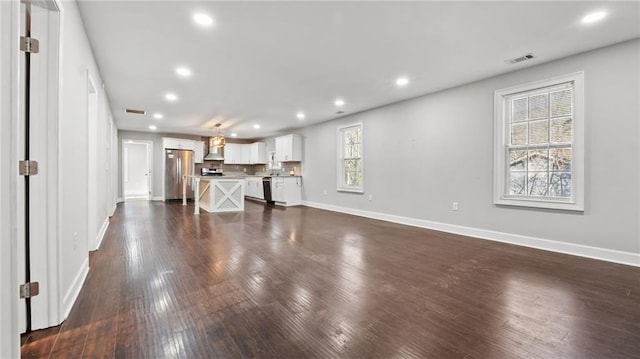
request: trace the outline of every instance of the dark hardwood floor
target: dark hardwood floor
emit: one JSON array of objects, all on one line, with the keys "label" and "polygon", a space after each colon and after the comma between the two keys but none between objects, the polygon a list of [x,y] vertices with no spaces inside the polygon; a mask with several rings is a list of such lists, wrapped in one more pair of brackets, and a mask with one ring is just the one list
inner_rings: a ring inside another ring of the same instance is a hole
[{"label": "dark hardwood floor", "polygon": [[67,320],[60,326],[23,335],[22,354],[24,358],[58,357],[77,358],[567,358],[640,358],[640,268],[558,254],[303,207],[275,208],[247,201],[245,213],[192,215],[193,207],[157,202],[131,202],[119,205],[100,250],[92,255],[89,276]]}]

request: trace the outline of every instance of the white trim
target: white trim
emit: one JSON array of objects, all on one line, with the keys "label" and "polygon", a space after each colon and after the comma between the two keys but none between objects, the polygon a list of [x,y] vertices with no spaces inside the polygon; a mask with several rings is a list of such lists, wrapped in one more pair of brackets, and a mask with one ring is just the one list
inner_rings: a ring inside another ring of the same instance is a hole
[{"label": "white trim", "polygon": [[97,250],[100,248],[101,244],[104,239],[109,223],[109,218],[106,218],[101,227],[97,237],[96,240],[97,245],[96,250]]},{"label": "white trim", "polygon": [[0,1],[0,116],[2,120],[0,124],[0,194],[0,260],[0,358],[20,358],[20,340],[18,320],[18,313],[19,303],[18,299],[17,246],[16,216],[17,198],[16,188],[18,176],[16,165],[18,158],[17,152],[18,98],[18,81],[19,77],[18,66],[20,53],[18,49],[20,4],[17,0],[10,1]]},{"label": "white trim", "polygon": [[[584,101],[584,72],[581,71],[544,80],[531,82],[494,91],[494,189],[494,204],[500,205],[530,207],[577,211],[584,211],[584,128],[585,124]],[[508,107],[505,97],[519,93],[557,85],[563,83],[573,83],[574,91],[573,122],[572,126],[573,136],[573,141],[571,145],[572,153],[572,197],[568,199],[555,199],[547,197],[543,198],[525,197],[527,198],[506,195],[507,181],[507,167],[506,141],[509,137],[508,132],[507,115]]]},{"label": "white trim", "polygon": [[152,198],[151,196],[151,201],[164,201],[164,197],[162,196],[153,196]]},{"label": "white trim", "polygon": [[89,252],[98,249],[96,240],[98,231],[97,224],[98,226],[97,214],[98,210],[97,203],[97,163],[98,125],[99,91],[93,76],[90,70],[86,68],[87,88],[86,94],[87,122],[87,180],[87,213],[88,217],[87,224],[87,248]]},{"label": "white trim", "polygon": [[[338,192],[364,193],[364,128],[363,121],[359,121],[348,125],[337,126],[337,173],[337,183],[336,188]],[[353,127],[359,127],[361,134],[361,141],[360,145],[361,149],[360,163],[361,167],[362,181],[361,186],[357,187],[348,187],[343,184],[344,175],[343,152],[344,148],[343,141],[344,139],[343,134],[343,130]]]},{"label": "white trim", "polygon": [[110,215],[109,216],[109,217],[113,217],[115,214],[116,209],[117,211],[117,203],[118,202],[114,203],[114,205]]},{"label": "white trim", "polygon": [[[120,197],[119,196],[116,200],[116,205],[119,203],[123,203],[124,201],[124,199]],[[114,210],[115,212],[115,209]]]},{"label": "white trim", "polygon": [[78,296],[87,277],[89,269],[89,260],[87,256],[79,271],[75,277],[69,289],[65,295],[63,299],[62,306],[63,310],[61,314],[61,321],[65,320],[68,316]]},{"label": "white trim", "polygon": [[55,223],[51,225],[52,231],[48,234],[52,236],[48,250],[48,278],[49,282],[48,287],[49,326],[61,323],[60,302],[60,260],[59,247],[61,235],[60,217],[61,209],[60,198],[61,190],[59,153],[60,133],[60,120],[62,116],[62,103],[61,99],[62,89],[62,45],[63,7],[62,0],[52,0],[46,2],[50,5],[49,35],[50,45],[49,76],[50,84],[48,96],[50,101],[49,114],[54,120],[49,136],[49,156],[55,158],[48,161],[50,167],[55,166],[55,177],[51,178],[48,186],[51,221]]},{"label": "white trim", "polygon": [[303,205],[310,207],[353,215],[411,226],[429,229],[482,239],[512,244],[554,252],[595,259],[611,262],[640,267],[640,253],[620,251],[551,240],[515,234],[494,231],[463,226],[431,221],[362,210],[308,201],[303,201]]}]

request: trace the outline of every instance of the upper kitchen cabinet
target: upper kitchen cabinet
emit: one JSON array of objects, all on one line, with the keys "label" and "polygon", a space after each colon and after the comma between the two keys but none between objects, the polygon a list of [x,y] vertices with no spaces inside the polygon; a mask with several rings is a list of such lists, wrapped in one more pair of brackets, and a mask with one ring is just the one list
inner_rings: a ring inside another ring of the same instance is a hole
[{"label": "upper kitchen cabinet", "polygon": [[205,142],[201,141],[196,141],[187,139],[162,137],[163,145],[163,149],[174,149],[191,150],[195,153],[193,157],[195,163],[203,163],[203,159],[205,154]]},{"label": "upper kitchen cabinet", "polygon": [[251,144],[242,144],[241,147],[241,164],[250,164],[251,162]]},{"label": "upper kitchen cabinet", "polygon": [[242,164],[242,145],[235,143],[226,143],[224,147],[224,164]]},{"label": "upper kitchen cabinet", "polygon": [[266,144],[261,142],[255,142],[257,143],[247,144],[227,143],[225,146],[225,155],[224,164],[262,164],[266,163]]},{"label": "upper kitchen cabinet", "polygon": [[194,161],[196,163],[202,163],[204,162],[205,150],[205,142],[203,141],[193,141]]},{"label": "upper kitchen cabinet", "polygon": [[194,141],[192,140],[187,139],[173,138],[164,137],[162,138],[163,142],[163,149],[177,149],[194,150]]},{"label": "upper kitchen cabinet", "polygon": [[276,161],[283,162],[298,162],[302,161],[302,136],[294,134],[283,136],[275,138],[276,155],[275,157]]},{"label": "upper kitchen cabinet", "polygon": [[256,142],[249,145],[251,146],[250,161],[251,164],[264,164],[267,162],[266,159],[266,143],[262,142]]}]

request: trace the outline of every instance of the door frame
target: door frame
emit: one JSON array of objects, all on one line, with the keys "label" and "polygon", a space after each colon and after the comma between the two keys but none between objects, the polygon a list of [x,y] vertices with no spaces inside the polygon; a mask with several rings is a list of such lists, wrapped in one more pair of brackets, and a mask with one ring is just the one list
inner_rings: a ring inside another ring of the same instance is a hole
[{"label": "door frame", "polygon": [[20,356],[20,343],[18,321],[18,304],[17,231],[17,193],[16,195],[18,175],[16,163],[18,159],[17,152],[17,131],[19,111],[19,75],[18,71],[20,54],[18,45],[20,8],[18,0],[0,1],[0,158],[2,170],[0,174],[0,239],[0,285],[2,289],[0,293],[0,357],[7,358],[16,358]]},{"label": "door frame", "polygon": [[[87,107],[87,168],[88,172],[87,201],[87,210],[89,215],[87,226],[87,247],[90,252],[97,250],[99,239],[99,232],[96,215],[97,211],[97,146],[98,142],[97,138],[98,130],[98,113],[99,91],[96,82],[88,69],[86,70],[87,82],[87,89],[86,93]],[[91,105],[93,100],[93,107]]]},{"label": "door frame", "polygon": [[121,156],[121,166],[120,170],[121,175],[122,195],[122,200],[126,202],[125,187],[125,167],[128,163],[125,160],[124,150],[127,143],[141,144],[145,144],[147,148],[148,177],[148,190],[147,199],[148,201],[152,200],[153,196],[153,180],[154,176],[153,155],[153,141],[122,138],[121,143],[121,149],[122,147]]},{"label": "door frame", "polygon": [[[20,25],[20,0],[0,1],[0,98],[0,140],[0,164],[3,169],[0,174],[0,237],[0,287],[0,357],[16,358],[20,356],[20,337],[18,321],[19,295],[18,271],[25,268],[18,268],[18,241],[25,239],[18,237],[20,225],[24,228],[24,222],[20,223],[17,216],[18,204],[18,181],[23,180],[18,174],[19,147],[20,109],[20,75],[19,65],[22,54],[19,49]],[[45,223],[47,228],[46,235],[32,250],[36,258],[45,260],[31,277],[46,285],[31,307],[38,318],[31,318],[34,323],[47,323],[44,327],[56,325],[61,322],[61,313],[58,284],[59,274],[59,201],[58,144],[59,140],[58,121],[61,116],[60,88],[61,68],[61,28],[63,21],[63,8],[60,0],[35,0],[32,4],[49,10],[47,14],[48,22],[47,28],[49,43],[44,42],[48,52],[45,76],[41,76],[37,88],[47,97],[45,108],[39,109],[47,115],[32,121],[33,126],[44,125],[47,155],[36,160],[51,169],[46,172],[46,200],[45,211],[37,214],[39,223]]]}]

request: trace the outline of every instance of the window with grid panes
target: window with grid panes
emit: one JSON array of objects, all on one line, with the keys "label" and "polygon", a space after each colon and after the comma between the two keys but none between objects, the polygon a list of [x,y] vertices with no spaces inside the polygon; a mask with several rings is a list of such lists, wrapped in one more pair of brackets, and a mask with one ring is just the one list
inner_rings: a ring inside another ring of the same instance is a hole
[{"label": "window with grid panes", "polygon": [[582,82],[583,74],[579,73],[541,82],[524,85],[496,92],[496,190],[495,204],[503,204],[550,208],[582,210],[582,116]]},{"label": "window with grid panes", "polygon": [[363,192],[363,153],[362,130],[362,123],[355,124],[338,128],[338,137],[339,141],[338,156],[338,191]]}]

